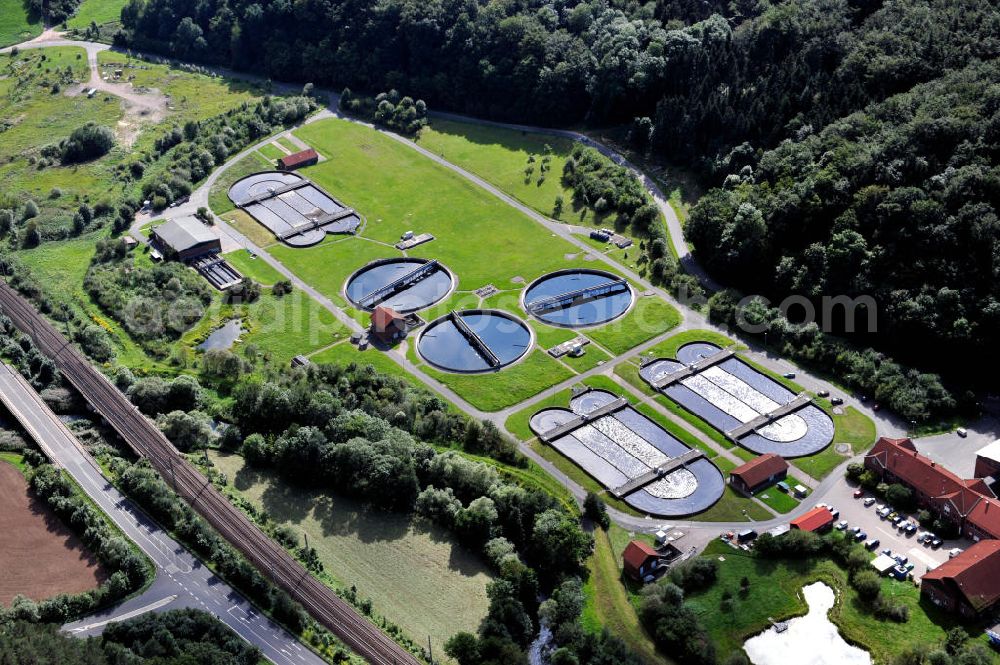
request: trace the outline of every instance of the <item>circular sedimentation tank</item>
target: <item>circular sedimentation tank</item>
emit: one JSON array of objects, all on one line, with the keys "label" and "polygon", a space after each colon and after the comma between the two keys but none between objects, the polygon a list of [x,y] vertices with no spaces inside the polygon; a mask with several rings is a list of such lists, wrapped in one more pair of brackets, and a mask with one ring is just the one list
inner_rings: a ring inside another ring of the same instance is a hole
[{"label": "circular sedimentation tank", "polygon": [[603,324],[626,313],[634,301],[634,295],[627,281],[616,275],[605,271],[585,269],[568,269],[547,274],[532,282],[525,291],[523,300],[525,311],[547,324],[564,327],[583,327]]},{"label": "circular sedimentation tank", "polygon": [[419,258],[394,258],[375,261],[359,269],[348,278],[344,289],[347,299],[357,308],[369,310],[381,305],[402,313],[413,312],[437,303],[450,293],[454,285],[454,280],[450,271],[438,262]]},{"label": "circular sedimentation tank", "polygon": [[417,346],[420,356],[435,367],[452,372],[473,373],[495,371],[514,363],[527,353],[532,344],[532,332],[525,323],[508,313],[496,310],[465,310],[450,313],[430,323],[420,336]]}]

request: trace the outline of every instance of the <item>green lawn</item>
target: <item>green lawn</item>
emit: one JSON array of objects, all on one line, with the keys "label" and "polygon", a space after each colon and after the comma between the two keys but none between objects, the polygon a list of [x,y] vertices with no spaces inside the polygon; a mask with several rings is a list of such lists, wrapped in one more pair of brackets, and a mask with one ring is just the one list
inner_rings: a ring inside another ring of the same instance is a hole
[{"label": "green lawn", "polygon": [[[569,139],[488,126],[436,119],[419,134],[418,143],[423,147],[476,174],[545,215],[552,216],[556,196],[562,196],[565,203],[562,218],[572,222],[577,216],[571,211],[572,191],[560,184],[563,168],[574,144]],[[539,185],[541,164],[548,145],[551,150],[550,168]],[[535,156],[534,171],[530,178],[524,175],[530,154]]]},{"label": "green lawn", "polygon": [[246,468],[241,457],[213,452],[209,456],[228,477],[231,485],[256,507],[264,509],[272,520],[308,535],[310,547],[315,547],[326,572],[344,587],[356,586],[359,597],[372,599],[375,611],[401,626],[416,643],[425,643],[429,635],[438,648],[457,631],[475,631],[488,606],[485,587],[493,577],[485,562],[474,553],[457,544],[446,530],[403,514],[372,510],[360,503],[327,491],[296,488],[267,473]]},{"label": "green lawn", "polygon": [[252,151],[231,165],[214,183],[209,192],[209,206],[215,214],[221,215],[236,208],[227,195],[229,188],[237,181],[255,172],[272,169],[274,167],[258,151]]},{"label": "green lawn", "polygon": [[[773,485],[757,493],[756,497],[774,510],[779,513],[784,514],[789,512],[798,506],[800,502],[789,492],[784,492]],[[790,487],[794,487],[799,482],[790,477],[786,481]]]},{"label": "green lawn", "polygon": [[684,345],[695,342],[708,342],[724,348],[735,343],[732,339],[716,332],[707,330],[687,330],[672,336],[651,348],[648,353],[657,358],[676,359],[677,350]]},{"label": "green lawn", "polygon": [[307,248],[296,248],[277,243],[268,249],[269,253],[304,281],[338,304],[347,304],[341,294],[347,279],[355,270],[376,259],[403,256],[398,250],[360,237],[327,237],[320,244]]},{"label": "green lawn", "polygon": [[504,368],[498,372],[479,374],[458,374],[439,371],[428,366],[424,366],[423,370],[459,394],[475,407],[485,411],[496,411],[518,403],[561,381],[571,378],[574,374],[542,351],[537,349],[529,352],[528,356],[516,364]]},{"label": "green lawn", "polygon": [[285,136],[281,136],[277,138],[277,142],[278,142],[292,153],[299,152],[302,148],[292,141],[292,140]]},{"label": "green lawn", "polygon": [[83,0],[76,12],[66,23],[69,28],[87,29],[92,22],[98,25],[120,21],[121,10],[125,4],[125,0]]},{"label": "green lawn", "polygon": [[[721,657],[741,648],[743,640],[769,626],[769,617],[780,620],[805,613],[807,608],[801,596],[801,587],[815,581],[823,581],[835,589],[838,600],[829,615],[847,640],[869,650],[876,664],[884,665],[907,647],[922,644],[937,644],[942,641],[946,630],[954,625],[954,619],[935,610],[931,604],[920,602],[919,591],[912,583],[883,579],[883,594],[895,603],[903,603],[910,608],[910,618],[905,624],[879,620],[859,600],[847,581],[847,573],[831,560],[818,558],[803,560],[765,560],[719,542],[709,544],[703,556],[725,559],[719,562],[717,582],[707,590],[689,594],[687,601],[697,613],[718,646]],[[731,591],[735,608],[731,612],[720,611],[722,593]],[[749,591],[744,598],[740,592],[740,581],[745,575],[750,581]]]},{"label": "green lawn", "polygon": [[286,153],[280,149],[272,142],[264,145],[259,148],[259,152],[267,159],[275,161],[285,155]]},{"label": "green lawn", "polygon": [[247,250],[241,249],[224,255],[225,259],[243,275],[252,279],[263,285],[272,285],[278,281],[284,279],[282,275],[262,258],[258,257],[254,258]]},{"label": "green lawn", "polygon": [[25,0],[0,0],[0,47],[6,46],[28,40],[41,34],[43,25],[40,17],[30,15],[27,9]]},{"label": "green lawn", "polygon": [[680,314],[669,304],[655,296],[640,297],[632,310],[624,316],[600,328],[587,330],[586,335],[613,353],[620,354],[680,324]]},{"label": "green lawn", "polygon": [[243,337],[243,344],[255,344],[279,364],[287,364],[295,355],[307,354],[347,338],[349,330],[335,318],[333,314],[298,289],[280,298],[265,293],[257,302],[244,307],[244,326],[248,331]]},{"label": "green lawn", "polygon": [[19,453],[14,452],[0,451],[0,461],[8,463],[15,467],[23,474],[27,472],[27,466],[24,461],[24,457]]},{"label": "green lawn", "polygon": [[[431,233],[437,238],[410,253],[416,256],[438,259],[456,273],[461,290],[473,290],[492,282],[499,289],[521,288],[521,283],[512,281],[517,276],[528,282],[548,271],[585,264],[572,244],[555,237],[529,218],[465,179],[405,146],[366,127],[336,119],[326,119],[295,130],[295,134],[324,154],[338,157],[304,169],[303,173],[368,218],[364,236],[387,243],[394,243],[407,230]],[[295,250],[307,261],[313,249]],[[382,256],[394,256],[396,251],[385,247]],[[353,261],[350,269],[359,267],[366,261]],[[502,255],[503,261],[483,260]],[[351,163],[353,168],[342,168],[345,163]]]}]

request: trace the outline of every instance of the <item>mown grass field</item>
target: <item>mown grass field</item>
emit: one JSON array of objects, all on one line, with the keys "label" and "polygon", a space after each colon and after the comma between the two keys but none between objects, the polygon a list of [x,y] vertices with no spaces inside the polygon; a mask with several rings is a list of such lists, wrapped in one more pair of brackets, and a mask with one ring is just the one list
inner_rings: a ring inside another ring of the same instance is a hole
[{"label": "mown grass field", "polygon": [[254,258],[248,251],[241,249],[224,255],[225,259],[242,274],[254,280],[263,285],[271,285],[283,279],[282,275],[263,259],[258,257]]},{"label": "mown grass field", "polygon": [[40,17],[30,15],[27,9],[25,0],[0,0],[0,47],[4,47],[30,39],[41,34],[43,25]]},{"label": "mown grass field", "polygon": [[[439,119],[435,119],[419,135],[418,142],[421,146],[481,177],[544,215],[553,216],[553,207],[557,196],[562,196],[564,200],[562,219],[575,220],[577,216],[571,209],[572,191],[562,185],[561,180],[564,165],[572,150],[573,143],[570,139],[495,127]],[[540,168],[544,154],[550,154],[549,169],[539,184]],[[530,177],[524,175],[530,156],[535,156],[534,171]]]},{"label": "mown grass field", "polygon": [[71,28],[86,29],[92,22],[98,25],[120,22],[121,9],[126,4],[124,0],[82,0],[74,16],[67,21],[67,26]]},{"label": "mown grass field", "polygon": [[271,519],[308,535],[310,547],[315,547],[326,571],[345,587],[356,586],[359,598],[371,598],[375,610],[401,626],[419,643],[425,643],[428,635],[439,648],[456,632],[463,630],[474,632],[487,609],[486,586],[492,577],[483,560],[455,542],[447,531],[400,514],[374,511],[357,502],[326,491],[300,489],[289,485],[267,473],[248,469],[240,456],[209,452],[214,464],[227,475],[232,486],[257,507],[266,510]]},{"label": "mown grass field", "polygon": [[279,148],[272,142],[264,145],[259,148],[259,153],[265,157],[266,159],[274,161],[287,154]]},{"label": "mown grass field", "polygon": [[[918,588],[911,584],[883,578],[882,593],[895,604],[904,603],[910,610],[910,618],[905,624],[877,619],[858,598],[848,582],[846,572],[831,560],[819,558],[800,560],[765,560],[719,542],[709,543],[703,557],[720,558],[717,582],[709,590],[691,593],[687,599],[715,641],[723,659],[728,653],[742,648],[743,641],[770,625],[769,617],[780,620],[806,613],[807,608],[801,596],[801,587],[815,581],[823,581],[836,590],[837,601],[829,616],[847,640],[870,651],[876,664],[884,665],[907,647],[921,644],[938,645],[943,639],[946,630],[956,624],[953,618],[938,611],[929,603],[921,602]],[[732,593],[734,608],[731,613],[720,610],[722,595],[726,590]],[[740,581],[744,575],[750,580],[749,592],[743,597],[740,592]]]}]

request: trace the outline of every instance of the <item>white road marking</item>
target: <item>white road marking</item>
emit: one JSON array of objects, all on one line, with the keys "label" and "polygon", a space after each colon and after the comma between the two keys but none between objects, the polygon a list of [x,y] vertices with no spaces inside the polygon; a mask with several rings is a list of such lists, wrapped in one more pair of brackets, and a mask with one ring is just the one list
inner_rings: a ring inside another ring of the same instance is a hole
[{"label": "white road marking", "polygon": [[179,597],[176,595],[172,595],[126,613],[102,621],[89,624],[72,629],[72,632],[83,632],[104,626],[110,623],[123,621],[143,614],[154,610],[169,604]]}]

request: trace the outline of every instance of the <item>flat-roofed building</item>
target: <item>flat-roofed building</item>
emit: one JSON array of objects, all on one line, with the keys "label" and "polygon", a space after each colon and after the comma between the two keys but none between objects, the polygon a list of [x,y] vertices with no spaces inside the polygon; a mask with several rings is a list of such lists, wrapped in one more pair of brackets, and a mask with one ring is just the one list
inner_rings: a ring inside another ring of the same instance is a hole
[{"label": "flat-roofed building", "polygon": [[152,228],[152,239],[153,243],[163,256],[187,262],[209,254],[217,254],[221,252],[221,242],[218,236],[208,227],[197,218],[192,215],[169,220],[164,223]]}]

